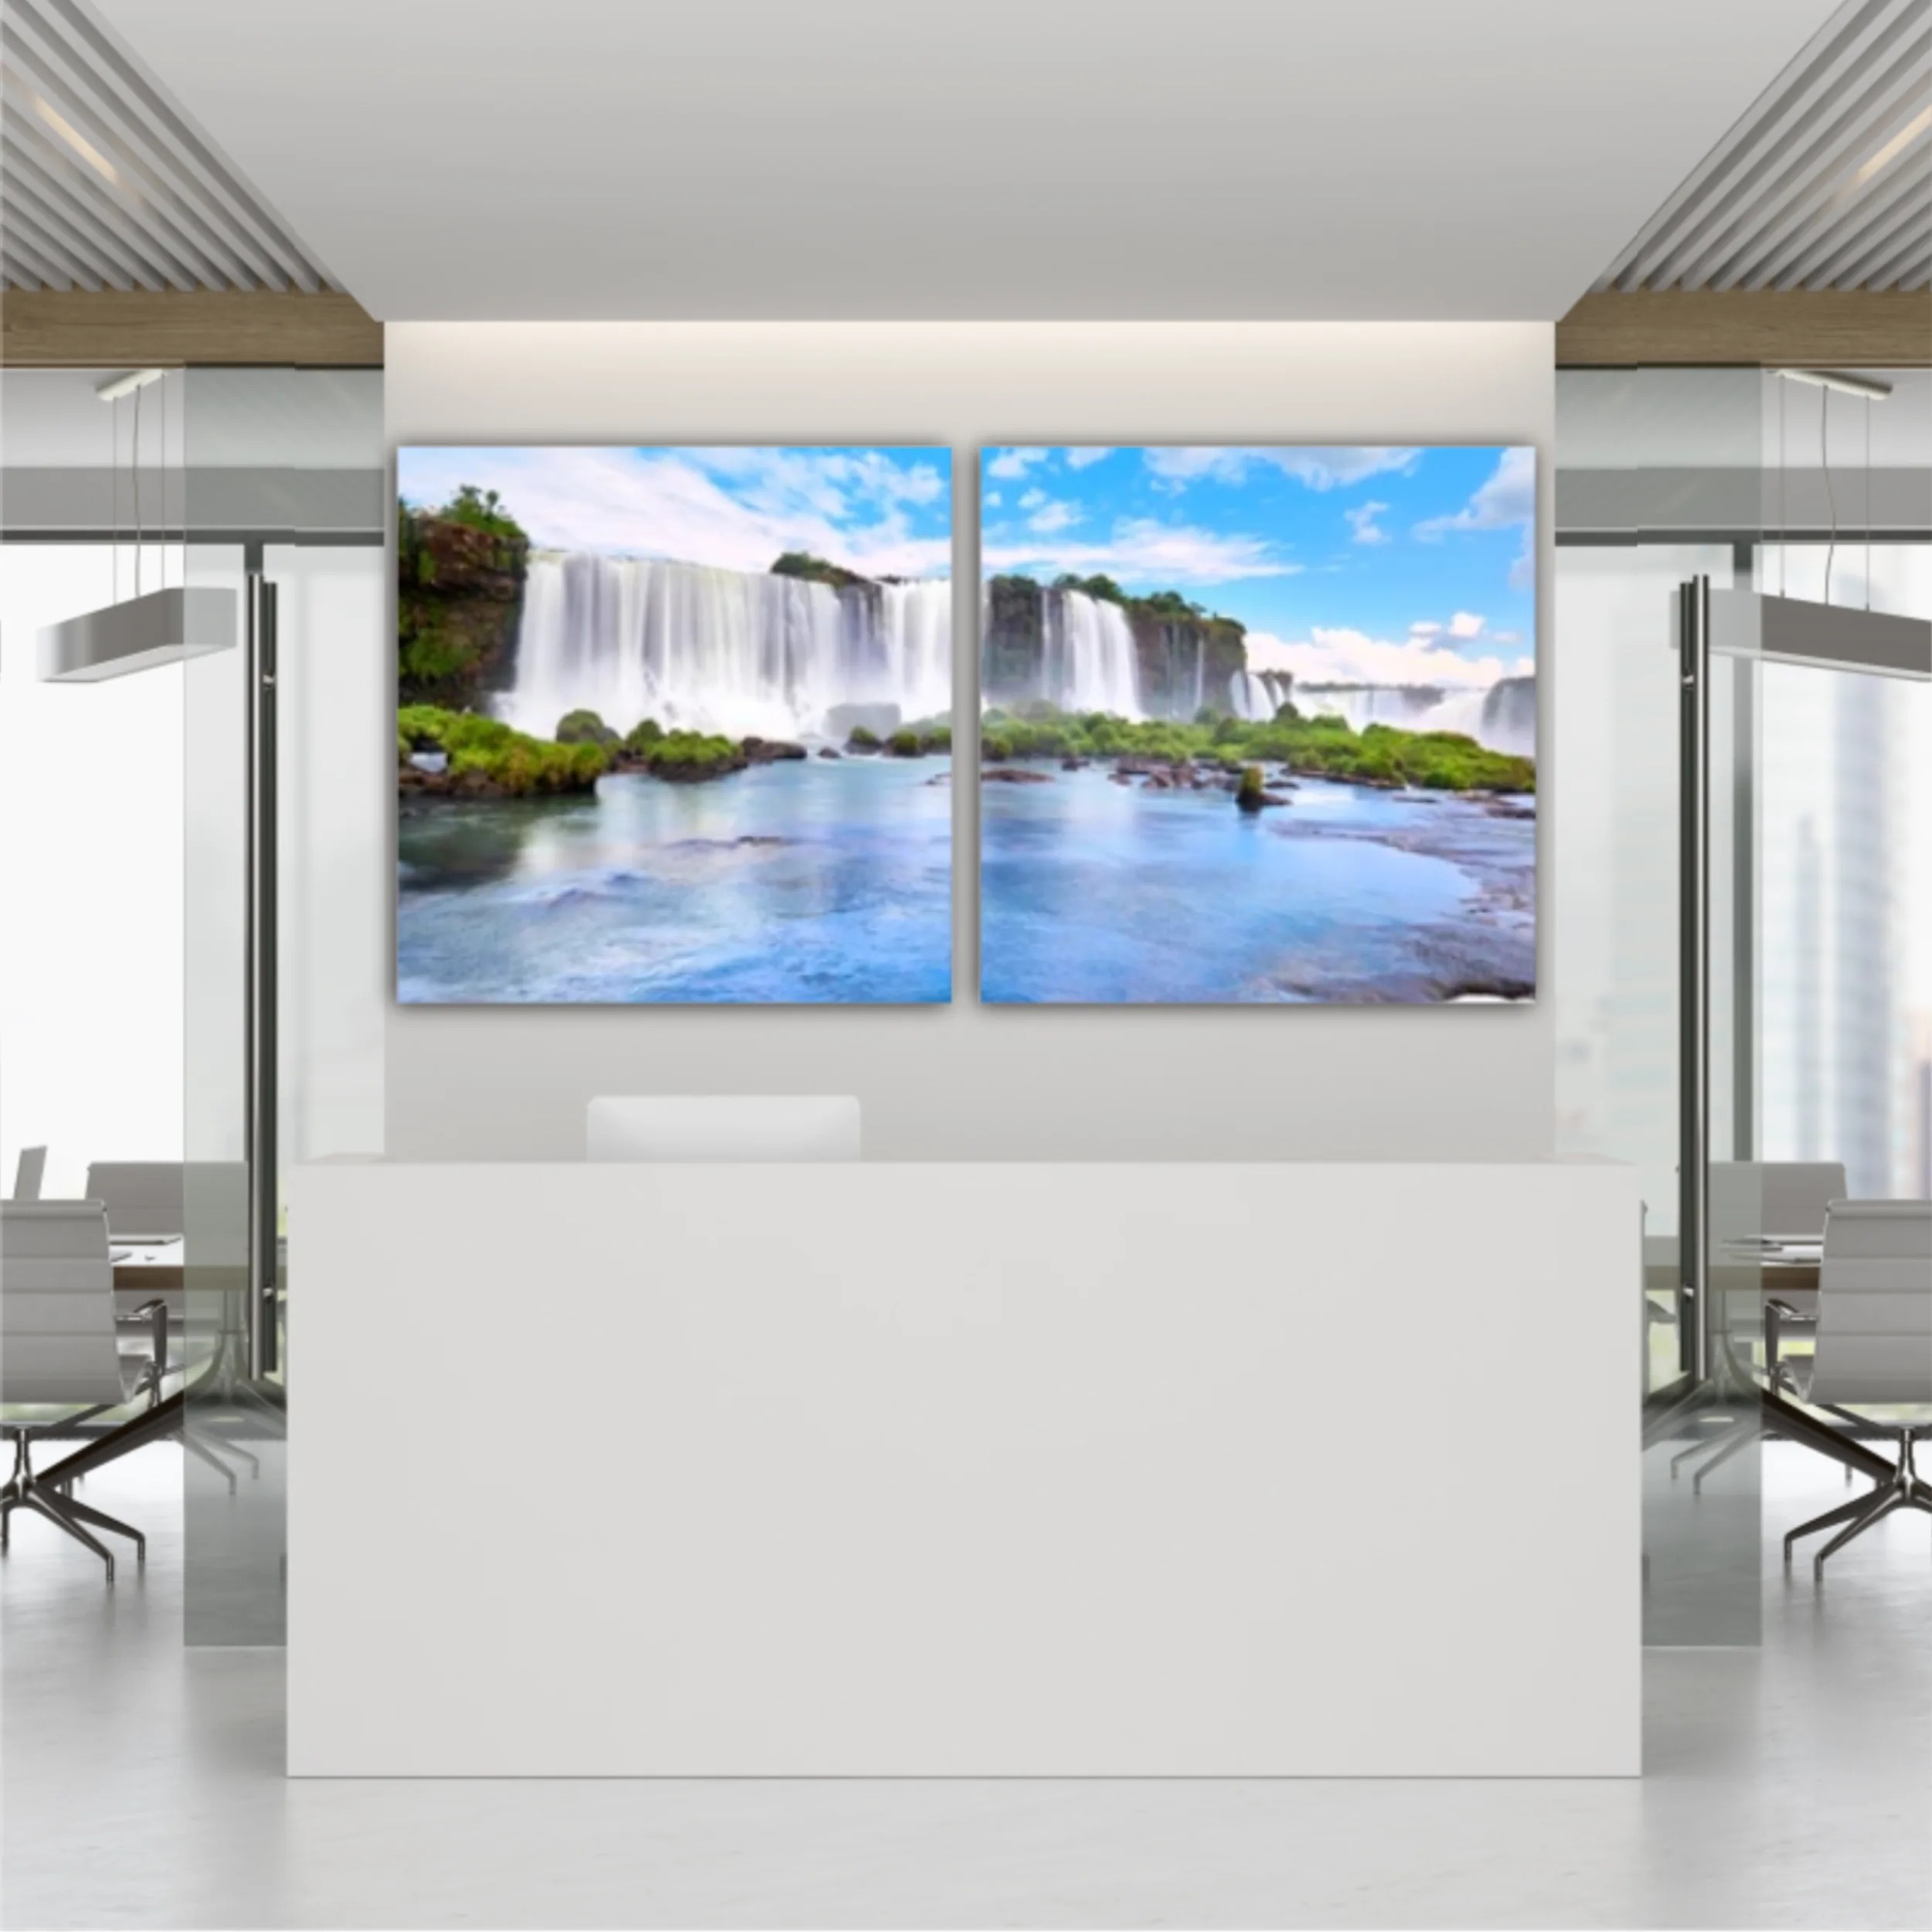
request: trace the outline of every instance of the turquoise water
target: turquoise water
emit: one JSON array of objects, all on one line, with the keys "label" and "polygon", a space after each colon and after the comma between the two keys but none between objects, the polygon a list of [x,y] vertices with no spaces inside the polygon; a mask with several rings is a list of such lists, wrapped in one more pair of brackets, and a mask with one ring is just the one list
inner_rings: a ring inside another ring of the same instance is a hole
[{"label": "turquoise water", "polygon": [[947,758],[813,760],[763,766],[705,784],[674,784],[631,774],[601,780],[593,799],[536,802],[405,804],[399,821],[398,998],[406,1003],[930,1002],[951,998],[951,798]]},{"label": "turquoise water", "polygon": [[1535,822],[1530,801],[1491,801],[1300,781],[1286,806],[1247,815],[1224,791],[1162,791],[1115,782],[1104,767],[1071,772],[1052,770],[1049,783],[981,785],[981,998],[993,1002],[1424,1002],[1488,994],[1522,997],[1533,987]]}]

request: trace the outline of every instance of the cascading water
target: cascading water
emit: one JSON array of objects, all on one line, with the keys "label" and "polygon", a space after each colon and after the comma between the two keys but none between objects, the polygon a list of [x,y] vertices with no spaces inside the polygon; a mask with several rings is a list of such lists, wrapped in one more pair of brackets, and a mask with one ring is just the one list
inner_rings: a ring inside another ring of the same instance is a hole
[{"label": "cascading water", "polygon": [[519,729],[547,738],[566,712],[589,708],[621,733],[648,716],[665,726],[782,739],[822,735],[832,706],[857,703],[896,706],[903,721],[944,716],[951,711],[951,584],[942,580],[832,587],[801,579],[674,562],[611,558],[587,553],[539,553],[532,559],[525,589],[515,685],[498,702],[499,714]]},{"label": "cascading water", "polygon": [[1342,716],[1357,732],[1375,723],[1417,732],[1441,731],[1462,734],[1496,750],[1533,757],[1535,747],[1535,679],[1529,677],[1499,680],[1492,686],[1449,689],[1431,685],[1295,686],[1292,701],[1303,714]]},{"label": "cascading water", "polygon": [[1253,723],[1273,721],[1281,706],[1292,700],[1292,677],[1287,673],[1241,671],[1230,675],[1230,708],[1233,716]]},{"label": "cascading water", "polygon": [[1125,613],[1114,603],[1070,590],[1049,590],[1042,595],[1043,696],[1063,711],[1081,713],[1103,712],[1130,719],[1141,719],[1134,641]]}]

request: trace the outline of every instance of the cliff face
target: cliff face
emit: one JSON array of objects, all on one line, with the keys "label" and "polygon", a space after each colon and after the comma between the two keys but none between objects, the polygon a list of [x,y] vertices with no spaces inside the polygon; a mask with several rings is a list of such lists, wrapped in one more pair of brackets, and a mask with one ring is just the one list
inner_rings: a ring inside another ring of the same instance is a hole
[{"label": "cliff face", "polygon": [[399,522],[399,702],[432,705],[456,711],[480,708],[487,694],[507,688],[514,680],[515,648],[529,546],[524,532],[500,515],[480,524],[404,507]]},{"label": "cliff face", "polygon": [[[1187,610],[1172,593],[1150,599],[1111,597],[1106,602],[1120,613],[1131,642],[1134,685],[1140,709],[1151,717],[1186,720],[1202,708],[1228,710],[1231,679],[1246,668],[1245,629],[1236,621]],[[1068,594],[1022,576],[995,576],[985,584],[981,650],[982,694],[988,704],[1004,707],[1036,701],[1059,702],[1047,664],[1046,601]]]},{"label": "cliff face", "polygon": [[1190,720],[1202,706],[1226,712],[1233,675],[1247,668],[1244,627],[1229,619],[1199,616],[1165,617],[1129,608],[1142,708],[1154,717]]},{"label": "cliff face", "polygon": [[992,706],[1009,706],[1043,698],[1044,636],[1042,587],[1032,579],[1016,576],[996,576],[985,587],[981,649],[982,698]]}]

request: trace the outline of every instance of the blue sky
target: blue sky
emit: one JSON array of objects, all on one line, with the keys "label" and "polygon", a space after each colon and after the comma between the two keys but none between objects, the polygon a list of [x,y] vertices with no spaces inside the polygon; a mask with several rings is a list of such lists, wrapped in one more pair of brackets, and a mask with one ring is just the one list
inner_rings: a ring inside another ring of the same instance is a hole
[{"label": "blue sky", "polygon": [[398,451],[398,488],[406,502],[440,505],[464,482],[499,491],[504,505],[540,546],[671,559],[762,572],[783,551],[804,549],[869,576],[946,577],[951,565],[950,451],[943,447],[855,446],[638,447],[570,446],[503,448],[408,447]]},{"label": "blue sky", "polygon": [[1292,669],[1304,678],[1384,682],[1478,682],[1533,668],[1533,451],[1506,447],[1055,447],[1019,445],[981,451],[981,566],[1049,579],[1063,571],[1106,573],[1136,594],[1171,588],[1249,627],[1250,667]]}]

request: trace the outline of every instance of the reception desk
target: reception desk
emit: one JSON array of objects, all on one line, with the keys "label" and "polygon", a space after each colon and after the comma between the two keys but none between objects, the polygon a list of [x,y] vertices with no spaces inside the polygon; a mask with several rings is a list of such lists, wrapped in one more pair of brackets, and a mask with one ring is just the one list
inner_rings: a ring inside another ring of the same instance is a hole
[{"label": "reception desk", "polygon": [[1638,1206],[1633,1172],[1610,1165],[406,1165],[371,1162],[298,1169],[290,1205],[289,1770],[294,1774],[1628,1775],[1639,1767]]}]

